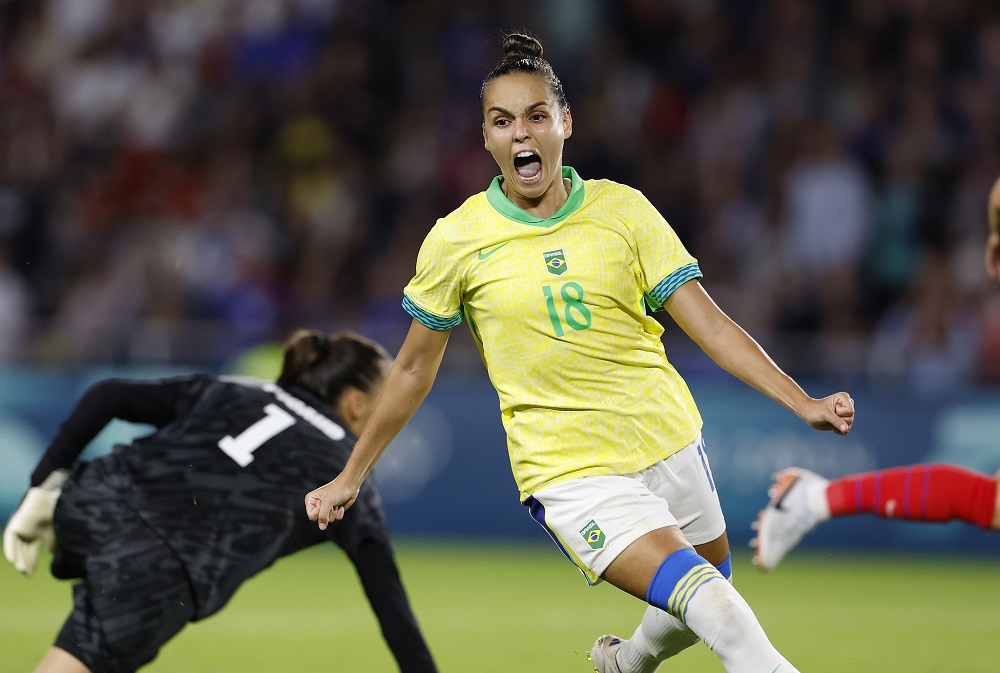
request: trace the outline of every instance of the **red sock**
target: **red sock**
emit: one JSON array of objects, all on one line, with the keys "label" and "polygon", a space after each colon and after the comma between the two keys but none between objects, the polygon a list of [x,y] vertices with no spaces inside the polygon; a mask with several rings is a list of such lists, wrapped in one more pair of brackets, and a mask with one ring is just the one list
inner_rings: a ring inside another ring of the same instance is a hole
[{"label": "red sock", "polygon": [[893,468],[831,480],[827,490],[827,497],[832,518],[867,511],[883,517],[916,521],[945,522],[957,519],[989,530],[994,516],[997,488],[994,478],[970,470],[949,465],[932,464]]}]

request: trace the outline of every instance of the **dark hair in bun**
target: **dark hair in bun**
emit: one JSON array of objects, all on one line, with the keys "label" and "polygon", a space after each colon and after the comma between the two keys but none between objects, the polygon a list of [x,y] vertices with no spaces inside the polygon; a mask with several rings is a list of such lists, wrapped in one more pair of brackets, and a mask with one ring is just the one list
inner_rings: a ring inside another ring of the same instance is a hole
[{"label": "dark hair in bun", "polygon": [[540,40],[529,34],[516,32],[505,35],[502,42],[503,56],[486,77],[483,82],[480,94],[480,101],[482,105],[487,84],[500,77],[514,73],[524,73],[537,75],[543,78],[562,111],[569,111],[569,104],[560,81],[549,62],[543,58],[543,48]]},{"label": "dark hair in bun", "polygon": [[285,343],[282,371],[277,380],[278,385],[294,385],[306,389],[328,403],[335,404],[347,387],[352,387],[369,393],[376,382],[382,378],[384,364],[390,361],[390,357],[383,347],[375,342],[351,331],[343,331],[328,335],[316,330],[302,329],[295,332]]}]

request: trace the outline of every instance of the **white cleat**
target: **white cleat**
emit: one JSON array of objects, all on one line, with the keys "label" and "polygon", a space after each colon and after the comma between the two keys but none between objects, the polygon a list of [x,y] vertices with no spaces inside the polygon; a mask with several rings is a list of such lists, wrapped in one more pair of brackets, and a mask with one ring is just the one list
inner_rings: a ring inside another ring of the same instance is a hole
[{"label": "white cleat", "polygon": [[763,571],[770,571],[824,518],[813,504],[810,493],[824,493],[828,480],[813,472],[800,468],[790,468],[779,473],[769,491],[770,500],[765,508],[759,514],[754,527],[757,533],[750,545],[755,549],[753,563]]},{"label": "white cleat", "polygon": [[620,669],[617,663],[616,656],[617,652],[624,641],[613,635],[603,635],[597,639],[587,656],[594,664],[596,673],[621,673]]}]

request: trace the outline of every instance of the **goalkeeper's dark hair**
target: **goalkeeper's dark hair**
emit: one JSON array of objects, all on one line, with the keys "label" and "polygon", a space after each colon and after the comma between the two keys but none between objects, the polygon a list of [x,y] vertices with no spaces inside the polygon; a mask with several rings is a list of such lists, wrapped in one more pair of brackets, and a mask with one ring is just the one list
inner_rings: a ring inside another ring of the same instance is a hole
[{"label": "goalkeeper's dark hair", "polygon": [[317,330],[301,329],[292,334],[285,343],[282,370],[277,382],[281,386],[294,385],[313,393],[329,404],[335,404],[347,388],[352,387],[369,393],[383,376],[385,364],[392,359],[380,344],[351,331],[341,331],[328,335]]},{"label": "goalkeeper's dark hair", "polygon": [[503,56],[486,77],[481,85],[480,98],[481,108],[484,100],[486,86],[495,79],[513,73],[525,73],[541,76],[563,112],[569,111],[570,107],[561,83],[550,64],[543,56],[543,48],[540,40],[527,32],[514,32],[504,35],[502,42]]}]

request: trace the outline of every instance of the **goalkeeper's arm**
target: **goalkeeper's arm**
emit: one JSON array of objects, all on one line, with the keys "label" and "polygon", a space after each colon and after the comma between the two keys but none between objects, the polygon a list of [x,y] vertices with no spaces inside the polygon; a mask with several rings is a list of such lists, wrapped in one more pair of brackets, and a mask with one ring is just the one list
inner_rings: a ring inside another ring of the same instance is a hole
[{"label": "goalkeeper's arm", "polygon": [[110,379],[99,382],[88,389],[63,423],[31,476],[30,486],[4,531],[3,542],[5,558],[20,572],[28,576],[34,572],[41,546],[54,550],[55,544],[52,522],[56,503],[72,466],[85,448],[109,422],[117,418],[162,427],[178,415],[178,401],[190,387],[193,380],[177,378],[158,381],[138,381]]},{"label": "goalkeeper's arm", "polygon": [[106,379],[95,384],[88,389],[63,423],[31,476],[31,486],[39,486],[49,474],[58,469],[69,469],[86,447],[108,423],[116,419],[162,427],[178,417],[178,401],[189,397],[192,385],[197,377],[184,377],[174,379],[146,380]]}]

